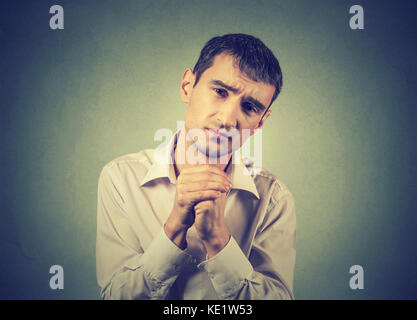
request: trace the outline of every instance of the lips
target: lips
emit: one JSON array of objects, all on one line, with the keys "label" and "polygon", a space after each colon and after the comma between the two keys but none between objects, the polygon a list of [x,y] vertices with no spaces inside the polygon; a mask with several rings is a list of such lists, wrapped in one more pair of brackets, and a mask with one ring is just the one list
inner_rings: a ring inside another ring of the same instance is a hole
[{"label": "lips", "polygon": [[223,140],[223,139],[227,139],[228,141],[229,137],[229,136],[215,129],[212,129],[210,128],[208,129],[210,133],[214,136]]}]

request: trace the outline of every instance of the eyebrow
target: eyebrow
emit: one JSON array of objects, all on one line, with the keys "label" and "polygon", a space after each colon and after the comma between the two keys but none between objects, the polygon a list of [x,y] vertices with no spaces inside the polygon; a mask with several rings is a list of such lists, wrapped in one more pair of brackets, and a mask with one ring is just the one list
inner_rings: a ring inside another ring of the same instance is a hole
[{"label": "eyebrow", "polygon": [[210,84],[215,85],[221,86],[222,87],[236,94],[237,93],[239,92],[239,89],[233,87],[226,84],[220,80],[212,80],[211,79]]},{"label": "eyebrow", "polygon": [[261,111],[267,110],[266,109],[266,107],[260,102],[256,99],[252,98],[254,97],[248,96],[250,97],[244,98],[248,101],[252,103]]},{"label": "eyebrow", "polygon": [[[226,84],[220,80],[211,80],[210,83],[212,85],[216,85],[228,90],[234,93],[235,94],[240,92],[240,90]],[[266,107],[258,100],[250,96],[243,98],[248,102],[249,102],[253,103],[256,107],[262,111],[266,110]]]}]

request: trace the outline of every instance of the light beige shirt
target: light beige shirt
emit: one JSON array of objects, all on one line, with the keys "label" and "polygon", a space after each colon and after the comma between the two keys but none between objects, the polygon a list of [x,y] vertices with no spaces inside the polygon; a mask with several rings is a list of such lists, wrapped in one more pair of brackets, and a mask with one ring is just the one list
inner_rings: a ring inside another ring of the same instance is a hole
[{"label": "light beige shirt", "polygon": [[[117,158],[104,166],[99,179],[98,190],[96,257],[97,277],[101,298],[109,299],[293,299],[293,276],[296,252],[296,220],[293,196],[284,184],[275,176],[263,169],[257,173],[251,171],[251,162],[232,164],[231,172],[232,188],[227,197],[225,212],[225,220],[231,234],[229,242],[219,253],[206,261],[206,251],[193,226],[188,231],[186,238],[188,245],[184,252],[166,236],[163,227],[173,207],[176,188],[176,176],[172,161],[178,132],[165,147],[145,150]],[[160,155],[171,157],[164,162],[154,160]]]}]

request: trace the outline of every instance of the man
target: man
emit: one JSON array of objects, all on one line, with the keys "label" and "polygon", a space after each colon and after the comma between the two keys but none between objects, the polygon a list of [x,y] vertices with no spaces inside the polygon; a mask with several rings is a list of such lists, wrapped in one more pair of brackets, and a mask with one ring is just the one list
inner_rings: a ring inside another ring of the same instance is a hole
[{"label": "man", "polygon": [[[104,167],[100,176],[98,189],[97,244],[97,277],[103,299],[293,299],[293,275],[295,260],[295,209],[292,195],[280,180],[265,170],[254,173],[251,163],[239,161],[234,156],[247,137],[262,127],[271,112],[270,107],[282,88],[282,75],[278,61],[270,50],[257,38],[242,34],[229,34],[209,40],[202,50],[194,70],[188,69],[184,72],[180,87],[181,98],[187,105],[184,125],[164,148],[143,151],[113,160]],[[201,133],[197,140],[191,132]]]}]

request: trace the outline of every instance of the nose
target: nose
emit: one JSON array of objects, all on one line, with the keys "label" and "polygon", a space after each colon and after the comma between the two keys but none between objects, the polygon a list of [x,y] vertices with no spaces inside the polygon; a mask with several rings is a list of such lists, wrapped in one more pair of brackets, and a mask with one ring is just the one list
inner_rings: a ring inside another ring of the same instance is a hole
[{"label": "nose", "polygon": [[221,127],[227,129],[225,130],[230,130],[234,128],[237,128],[238,124],[237,118],[239,107],[239,103],[237,102],[233,102],[225,104],[224,104],[220,109],[217,114],[217,120]]}]

